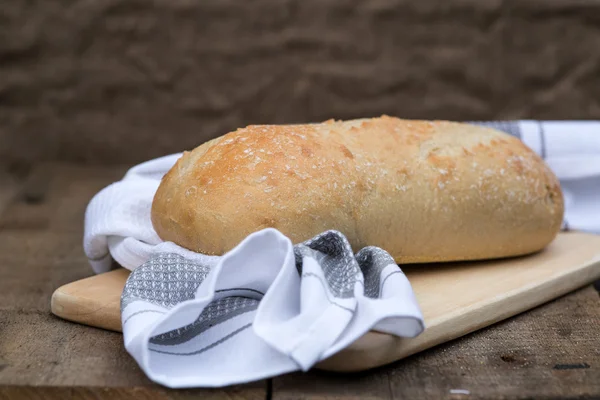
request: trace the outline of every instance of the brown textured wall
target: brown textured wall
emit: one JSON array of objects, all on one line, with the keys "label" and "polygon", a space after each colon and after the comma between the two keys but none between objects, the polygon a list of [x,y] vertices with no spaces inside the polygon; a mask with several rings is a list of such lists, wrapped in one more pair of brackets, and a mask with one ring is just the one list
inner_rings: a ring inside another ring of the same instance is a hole
[{"label": "brown textured wall", "polygon": [[251,123],[286,123],[390,114],[410,118],[481,119],[536,118],[557,119],[600,118],[600,0],[430,0],[410,1],[274,0],[72,0],[4,0],[0,2],[0,160],[21,164],[42,158],[94,163],[136,162],[194,146],[214,136]]}]

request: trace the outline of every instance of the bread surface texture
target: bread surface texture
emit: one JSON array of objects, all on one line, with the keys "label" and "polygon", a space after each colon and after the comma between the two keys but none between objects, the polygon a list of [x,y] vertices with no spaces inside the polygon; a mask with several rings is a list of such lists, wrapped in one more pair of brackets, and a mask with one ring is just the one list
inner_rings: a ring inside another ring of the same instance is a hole
[{"label": "bread surface texture", "polygon": [[254,125],[242,128],[206,143],[183,155],[163,178],[154,198],[151,213],[154,228],[161,238],[200,253],[221,255],[233,248],[251,233],[269,227],[278,229],[297,244],[327,230],[338,230],[346,236],[355,251],[367,246],[378,246],[389,252],[399,264],[500,258],[527,254],[540,250],[552,241],[560,229],[564,211],[563,196],[557,179],[540,157],[515,137],[489,128],[456,122],[407,120],[383,116],[378,118],[296,125]]}]

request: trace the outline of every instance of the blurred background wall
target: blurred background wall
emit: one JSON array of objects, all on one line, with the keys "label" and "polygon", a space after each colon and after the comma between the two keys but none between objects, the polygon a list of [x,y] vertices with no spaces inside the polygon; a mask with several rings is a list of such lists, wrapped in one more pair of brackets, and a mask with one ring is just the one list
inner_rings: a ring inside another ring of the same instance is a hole
[{"label": "blurred background wall", "polygon": [[277,0],[239,1],[229,0],[1,0],[0,5],[0,160],[11,165],[27,165],[44,159],[83,163],[132,163],[186,149],[247,124],[307,122],[388,114],[406,118],[469,120],[506,119],[600,119],[600,0],[449,0],[445,1]]}]

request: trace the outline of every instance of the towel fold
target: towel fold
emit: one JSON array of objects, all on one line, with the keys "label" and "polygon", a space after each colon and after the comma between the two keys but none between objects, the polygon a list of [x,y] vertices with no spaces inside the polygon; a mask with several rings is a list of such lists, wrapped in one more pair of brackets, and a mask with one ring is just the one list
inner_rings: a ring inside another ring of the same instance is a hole
[{"label": "towel fold", "polygon": [[372,329],[399,336],[414,337],[424,329],[422,316],[408,280],[389,254],[377,247],[368,247],[354,255],[345,237],[337,231],[328,231],[303,244],[294,247],[289,239],[276,230],[270,228],[252,234],[224,256],[209,258],[195,254],[169,243],[158,246],[149,261],[133,271],[126,284],[122,297],[122,318],[125,346],[151,380],[170,387],[212,387],[236,384],[269,377],[297,370],[307,370],[316,363],[338,352]]}]

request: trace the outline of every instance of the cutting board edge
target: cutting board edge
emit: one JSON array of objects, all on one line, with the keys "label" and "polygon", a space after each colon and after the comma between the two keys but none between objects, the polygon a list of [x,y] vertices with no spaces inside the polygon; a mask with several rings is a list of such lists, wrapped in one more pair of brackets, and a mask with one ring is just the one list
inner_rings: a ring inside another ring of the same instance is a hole
[{"label": "cutting board edge", "polygon": [[[69,321],[97,328],[118,332],[122,332],[120,318],[115,322],[111,312],[102,311],[108,309],[116,303],[120,303],[113,301],[105,304],[100,307],[92,308],[85,301],[82,305],[81,298],[78,299],[71,294],[63,291],[59,288],[52,294],[51,301],[51,313],[60,318]],[[66,312],[64,305],[68,304],[74,311]]]},{"label": "cutting board edge", "polygon": [[[483,303],[480,302],[472,305],[461,312],[457,312],[448,314],[442,318],[435,319],[429,322],[433,325],[444,323],[448,320],[452,320],[460,316],[460,314],[468,313],[479,310],[483,307],[493,306],[499,302],[499,300],[522,294],[527,294],[531,291],[540,289],[547,285],[551,285],[555,282],[560,282],[573,276],[583,275],[589,271],[591,275],[591,281],[584,276],[579,280],[583,282],[563,293],[557,292],[560,294],[553,295],[547,300],[542,299],[538,305],[540,305],[557,298],[579,288],[591,283],[600,278],[600,250],[598,255],[585,262],[581,263],[578,268],[561,273],[555,274],[546,281],[535,284],[530,284],[507,292],[503,294],[490,299]],[[596,272],[599,276],[594,276],[594,267],[598,267],[598,271]],[[527,308],[518,313],[525,311],[532,308]]]},{"label": "cutting board edge", "polygon": [[[380,332],[370,331],[345,349],[316,365],[317,369],[333,372],[360,372],[386,365],[447,342],[467,335],[481,329],[502,321],[539,306],[594,282],[600,278],[600,254],[584,264],[584,267],[558,276],[563,279],[555,279],[514,291],[502,300],[491,301],[481,307],[474,307],[461,315],[445,319],[429,327],[419,336],[415,338],[399,338]],[[500,303],[517,302],[528,300],[524,305],[510,311],[498,313],[490,312]],[[465,321],[479,314],[484,315],[492,315],[492,318],[479,320],[473,324],[466,324]],[[378,349],[378,355],[374,357],[366,352],[374,348]],[[451,332],[445,335],[440,335],[437,331]],[[542,296],[537,297],[540,291],[544,292]],[[376,343],[364,343],[370,340]],[[374,359],[369,364],[365,362]],[[360,367],[355,366],[362,363]],[[463,329],[468,326],[467,330]]]},{"label": "cutting board edge", "polygon": [[[51,313],[58,317],[68,321],[117,332],[122,332],[120,314],[117,319],[110,310],[116,306],[120,310],[120,300],[122,288],[131,271],[121,268],[114,270],[97,275],[93,275],[83,279],[65,284],[56,289],[51,296],[50,307]],[[106,285],[106,282],[116,283],[120,289],[118,295],[113,295],[110,299],[106,300],[99,306],[94,296],[87,297],[91,293],[95,293],[99,286],[99,281]]]}]

